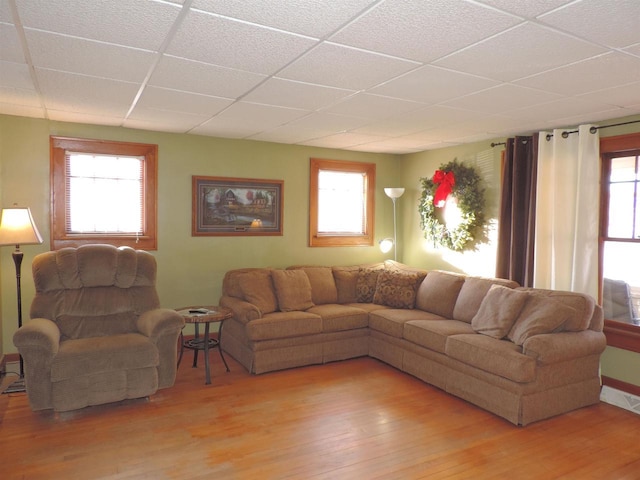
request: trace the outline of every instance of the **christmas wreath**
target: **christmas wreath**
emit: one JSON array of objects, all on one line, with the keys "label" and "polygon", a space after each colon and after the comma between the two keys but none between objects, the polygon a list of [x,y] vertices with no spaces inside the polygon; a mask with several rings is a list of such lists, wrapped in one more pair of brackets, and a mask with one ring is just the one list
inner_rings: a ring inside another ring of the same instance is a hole
[{"label": "christmas wreath", "polygon": [[[454,160],[445,165],[441,165],[431,178],[421,178],[422,194],[418,208],[421,222],[421,227],[425,234],[425,238],[433,240],[435,246],[439,245],[455,251],[462,251],[475,245],[478,241],[486,236],[484,230],[486,226],[484,211],[484,190],[479,187],[480,178],[473,168],[466,166]],[[455,225],[447,225],[444,212],[447,207],[454,208],[456,201],[458,210]]]}]

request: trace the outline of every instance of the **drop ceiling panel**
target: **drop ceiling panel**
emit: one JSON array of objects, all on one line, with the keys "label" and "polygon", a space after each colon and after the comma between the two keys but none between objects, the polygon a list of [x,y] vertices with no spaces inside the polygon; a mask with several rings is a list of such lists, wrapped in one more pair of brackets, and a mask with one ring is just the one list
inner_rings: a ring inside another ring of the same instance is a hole
[{"label": "drop ceiling panel", "polygon": [[573,121],[597,122],[620,116],[640,114],[640,0],[426,0],[305,0],[269,2],[224,0],[27,0],[0,0],[0,114],[32,116],[55,120],[292,143],[313,142],[320,145],[367,151],[397,153],[464,143],[490,136],[498,138]]},{"label": "drop ceiling panel", "polygon": [[359,93],[339,102],[331,107],[325,109],[326,112],[363,118],[372,121],[380,120],[394,115],[403,114],[423,107],[424,105],[420,103],[403,100],[364,93]]},{"label": "drop ceiling panel", "polygon": [[[22,105],[11,102],[8,103],[0,102],[0,110],[3,114],[36,118],[44,118],[44,110],[39,107],[34,107]],[[0,88],[0,94],[4,93]]]},{"label": "drop ceiling panel", "polygon": [[166,89],[155,87],[148,87],[144,91],[134,110],[134,114],[138,108],[143,108],[159,110],[167,110],[173,112],[185,113],[204,117],[201,122],[208,119],[233,103],[233,100],[227,99]]},{"label": "drop ceiling panel", "polygon": [[34,90],[5,86],[0,86],[0,96],[8,101],[8,103],[18,105],[16,106],[33,107],[40,108],[41,106],[40,98]]},{"label": "drop ceiling panel", "polygon": [[384,1],[329,39],[334,42],[422,62],[431,61],[497,33],[522,21],[508,14],[462,0],[439,1],[414,1],[410,2]]},{"label": "drop ceiling panel", "polygon": [[584,0],[576,2],[572,2],[564,7],[539,17],[540,21],[573,34],[613,48],[622,48],[638,43],[639,39],[640,21],[638,14],[639,2],[635,0]]},{"label": "drop ceiling panel", "polygon": [[247,94],[243,99],[250,102],[309,110],[314,110],[331,105],[344,98],[355,93],[354,90],[343,89],[294,81],[278,78],[271,78]]},{"label": "drop ceiling panel", "polygon": [[334,148],[347,149],[354,146],[361,145],[385,139],[385,137],[374,136],[351,133],[341,133],[332,135],[308,141],[302,142],[300,144],[328,148]]},{"label": "drop ceiling panel", "polygon": [[13,25],[9,24],[0,23],[0,60],[21,63],[25,63],[25,59],[17,32]]},{"label": "drop ceiling panel", "polygon": [[175,56],[257,73],[273,74],[316,44],[316,40],[310,38],[258,26],[192,10],[188,14],[180,26],[173,40],[167,49],[167,53]]},{"label": "drop ceiling panel", "polygon": [[484,114],[481,112],[460,109],[443,106],[429,106],[400,115],[393,116],[381,121],[370,123],[364,126],[354,129],[355,132],[376,135],[400,136],[432,128],[443,125],[449,125],[455,123],[480,119]]},{"label": "drop ceiling panel", "polygon": [[532,19],[544,13],[548,12],[568,3],[570,3],[575,0],[538,0],[534,1],[530,0],[479,0],[483,3],[503,10],[525,18]]},{"label": "drop ceiling panel", "polygon": [[499,86],[449,101],[442,103],[445,105],[462,109],[466,109],[493,114],[505,112],[516,109],[547,102],[560,98],[560,96],[556,94],[508,84],[504,84]]},{"label": "drop ceiling panel", "polygon": [[201,126],[193,130],[193,133],[197,133],[211,131],[226,131],[230,128],[238,128],[239,134],[243,137],[253,135],[262,131],[271,129],[308,114],[308,112],[301,110],[241,102],[237,102]]},{"label": "drop ceiling panel", "polygon": [[195,0],[192,4],[193,8],[199,9],[239,19],[253,23],[313,37],[320,38],[327,36],[341,26],[368,6],[377,3],[372,0],[350,0],[346,2],[342,0],[297,0],[293,2],[272,2],[268,1],[256,2],[243,2],[235,0]]},{"label": "drop ceiling panel", "polygon": [[96,124],[114,126],[122,126],[122,116],[110,116],[103,114],[95,114],[95,115],[88,113],[75,112],[67,110],[61,111],[62,110],[47,109],[49,119],[56,121],[90,124]]},{"label": "drop ceiling panel", "polygon": [[137,82],[142,82],[156,57],[154,53],[148,51],[88,40],[34,30],[26,29],[25,33],[34,66],[49,69],[126,81]]},{"label": "drop ceiling panel", "polygon": [[597,91],[576,96],[577,98],[596,102],[599,102],[620,107],[632,107],[636,105],[640,105],[640,82],[636,82],[630,84]]},{"label": "drop ceiling panel", "polygon": [[245,94],[267,78],[267,76],[188,60],[165,55],[160,61],[154,71],[149,81],[149,85],[202,94],[235,99]]},{"label": "drop ceiling panel", "polygon": [[531,23],[525,23],[436,62],[436,64],[455,70],[503,81],[511,81],[604,53],[605,49],[589,43]]},{"label": "drop ceiling panel", "polygon": [[520,120],[535,121],[545,121],[547,122],[570,117],[587,115],[590,118],[595,118],[598,113],[611,111],[613,109],[611,105],[607,105],[599,102],[594,102],[583,99],[573,98],[563,98],[561,99],[538,105],[534,105],[509,112],[508,115],[511,115]]},{"label": "drop ceiling panel", "polygon": [[122,125],[129,128],[134,128],[181,133],[187,132],[205,122],[210,118],[208,115],[196,115],[183,112],[170,111],[142,106],[138,105],[131,113]]},{"label": "drop ceiling panel", "polygon": [[[627,84],[633,82],[640,81],[640,58],[616,52],[606,54],[521,80],[518,84],[570,96],[577,95]],[[593,75],[593,72],[603,72],[599,75]]]},{"label": "drop ceiling panel", "polygon": [[330,43],[323,43],[278,73],[278,77],[347,89],[360,90],[372,87],[418,67],[418,63]]},{"label": "drop ceiling panel", "polygon": [[94,115],[117,116],[124,117],[130,106],[138,90],[138,86],[133,83],[122,82],[94,77],[72,74],[49,70],[37,69],[36,71],[41,89],[45,97],[45,108],[56,110],[67,110],[72,112],[85,113]]},{"label": "drop ceiling panel", "polygon": [[437,103],[494,86],[499,85],[498,81],[457,72],[427,65],[371,89],[372,93],[425,103]]},{"label": "drop ceiling panel", "polygon": [[0,61],[0,86],[7,87],[11,87],[29,90],[34,90],[34,88],[30,74],[28,65],[23,63],[17,63]]},{"label": "drop ceiling panel", "polygon": [[180,6],[157,1],[121,0],[116,1],[58,0],[30,0],[16,2],[21,20],[25,27],[134,47],[151,50],[158,50],[180,11]]}]

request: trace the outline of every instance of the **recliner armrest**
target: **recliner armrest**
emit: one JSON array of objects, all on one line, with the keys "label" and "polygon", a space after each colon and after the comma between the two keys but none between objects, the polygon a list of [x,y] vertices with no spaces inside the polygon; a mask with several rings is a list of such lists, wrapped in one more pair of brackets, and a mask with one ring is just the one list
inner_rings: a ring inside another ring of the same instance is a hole
[{"label": "recliner armrest", "polygon": [[174,310],[165,308],[160,308],[147,311],[141,314],[137,320],[137,327],[140,333],[148,337],[152,338],[160,336],[167,332],[175,332],[180,330],[184,325],[184,319],[179,313]]},{"label": "recliner armrest", "polygon": [[602,332],[598,332],[591,330],[576,332],[565,332],[535,335],[525,341],[523,347],[523,353],[536,359],[538,362],[547,364],[560,362],[566,360],[600,354],[606,349],[606,337]]},{"label": "recliner armrest", "polygon": [[13,337],[13,343],[19,349],[41,348],[53,356],[57,354],[59,348],[60,338],[60,331],[57,325],[53,321],[43,318],[34,318],[27,322],[20,328],[15,333]]}]

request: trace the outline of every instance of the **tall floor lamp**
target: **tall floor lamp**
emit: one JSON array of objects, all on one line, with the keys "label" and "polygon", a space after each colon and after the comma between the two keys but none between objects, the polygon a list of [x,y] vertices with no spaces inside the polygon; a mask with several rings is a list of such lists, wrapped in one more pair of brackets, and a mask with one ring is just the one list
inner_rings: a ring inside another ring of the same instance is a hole
[{"label": "tall floor lamp", "polygon": [[[18,329],[22,326],[21,278],[21,266],[23,257],[23,253],[20,249],[20,245],[31,244],[42,244],[43,240],[35,224],[29,208],[23,207],[18,207],[14,204],[13,208],[3,208],[0,223],[0,246],[15,245],[16,249],[12,254],[16,273],[17,299]],[[20,373],[19,379],[12,383],[3,393],[11,393],[25,391],[24,374],[24,368],[22,356],[19,357]]]},{"label": "tall floor lamp", "polygon": [[394,252],[394,261],[397,261],[397,241],[396,206],[396,200],[404,194],[405,190],[404,188],[392,187],[394,188],[384,188],[384,191],[387,196],[392,199],[393,203],[394,230],[393,244]]}]

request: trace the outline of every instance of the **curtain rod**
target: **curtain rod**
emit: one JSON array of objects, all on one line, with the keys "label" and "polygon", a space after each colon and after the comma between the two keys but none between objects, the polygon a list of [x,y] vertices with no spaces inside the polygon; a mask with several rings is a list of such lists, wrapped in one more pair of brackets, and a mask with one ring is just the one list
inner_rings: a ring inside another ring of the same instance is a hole
[{"label": "curtain rod", "polygon": [[[631,124],[640,123],[640,119],[635,121],[631,121],[614,124],[601,126],[592,126],[589,130],[591,134],[594,134],[600,129],[613,127],[627,125]],[[564,130],[561,134],[563,138],[567,138],[571,134],[578,133],[579,130],[568,131]],[[550,141],[554,134],[547,134],[545,140]]]},{"label": "curtain rod", "polygon": [[[490,145],[492,148],[498,146],[505,145],[506,147],[506,142],[496,142],[498,143],[492,142]],[[521,142],[524,144],[526,144],[531,137],[523,136],[525,137],[521,137]]]}]

